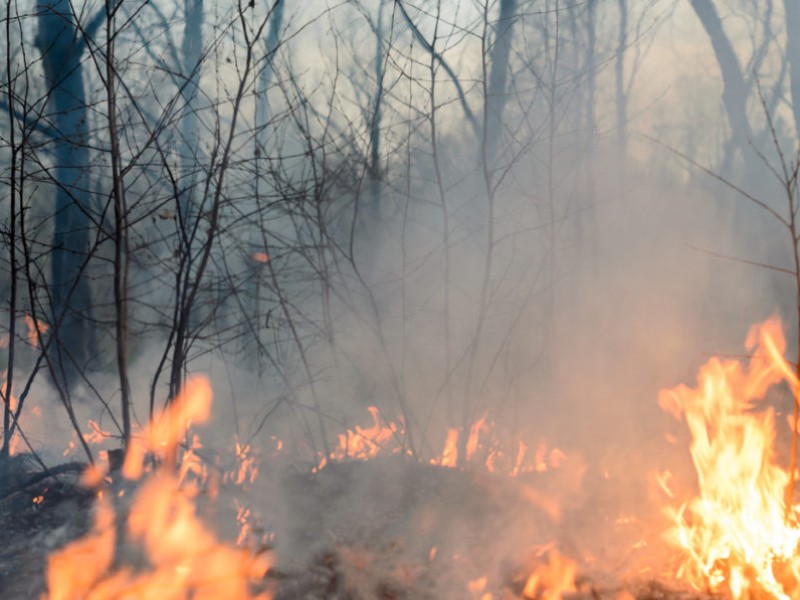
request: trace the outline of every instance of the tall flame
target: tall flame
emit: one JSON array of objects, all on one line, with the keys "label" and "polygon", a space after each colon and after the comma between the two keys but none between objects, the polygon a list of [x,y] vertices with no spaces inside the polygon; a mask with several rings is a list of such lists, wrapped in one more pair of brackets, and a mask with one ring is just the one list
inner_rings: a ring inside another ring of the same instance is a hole
[{"label": "tall flame", "polygon": [[[171,464],[171,459],[190,422],[203,422],[210,416],[211,386],[205,378],[196,377],[188,381],[183,391],[145,431],[130,441],[122,472],[127,479],[140,479],[145,473],[145,457],[149,452],[161,457],[162,467],[151,473],[134,494],[124,526],[119,524],[111,501],[102,490],[96,508],[94,526],[88,535],[69,544],[49,557],[47,580],[50,600],[109,600],[123,598],[171,600],[209,600],[220,598],[234,600],[269,599],[267,592],[257,595],[251,592],[251,583],[263,577],[270,565],[267,558],[219,542],[196,514],[195,499],[200,490],[192,481],[202,478],[202,466],[196,453],[200,446],[197,437],[193,438],[180,467]],[[129,546],[141,546],[147,559],[146,566],[135,569],[125,565],[125,556],[118,556],[121,538]],[[98,485],[104,474],[95,469],[85,475],[85,481]]]},{"label": "tall flame", "polygon": [[684,385],[660,392],[659,405],[678,419],[685,419],[692,436],[690,451],[698,475],[699,494],[669,512],[674,522],[667,539],[685,551],[685,556],[677,574],[696,588],[730,592],[734,598],[748,597],[760,591],[784,599],[800,597],[800,530],[795,507],[786,508],[784,498],[791,479],[789,471],[777,463],[774,447],[776,434],[774,409],[758,406],[770,387],[785,381],[794,389],[798,382],[784,356],[786,345],[779,319],[773,318],[750,330],[745,347],[753,355],[746,367],[741,361],[712,358],[699,371],[696,389]]}]

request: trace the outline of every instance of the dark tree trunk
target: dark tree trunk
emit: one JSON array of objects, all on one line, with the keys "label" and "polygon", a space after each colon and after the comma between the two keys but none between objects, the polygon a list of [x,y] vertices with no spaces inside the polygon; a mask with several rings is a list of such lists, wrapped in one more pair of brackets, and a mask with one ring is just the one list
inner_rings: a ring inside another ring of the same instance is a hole
[{"label": "dark tree trunk", "polygon": [[787,37],[787,52],[789,59],[789,64],[792,106],[795,125],[795,131],[796,139],[800,139],[800,4],[795,0],[784,0],[786,29]]},{"label": "dark tree trunk", "polygon": [[747,90],[738,59],[728,38],[724,31],[721,21],[713,4],[708,0],[691,0],[691,4],[709,38],[719,65],[724,84],[723,101],[732,135],[731,141],[735,148],[744,152],[753,137],[747,116],[746,104],[747,98]]},{"label": "dark tree trunk", "polygon": [[41,53],[45,80],[49,90],[49,119],[61,136],[54,145],[53,179],[56,186],[50,287],[54,342],[51,346],[56,365],[61,369],[62,384],[70,385],[75,382],[77,372],[86,368],[88,360],[93,351],[93,336],[90,328],[92,300],[88,277],[83,272],[88,256],[90,227],[90,167],[88,115],[81,60],[86,45],[69,1],[59,0],[40,8],[36,44]]},{"label": "dark tree trunk", "polygon": [[376,49],[374,66],[376,83],[377,88],[375,94],[373,109],[370,125],[370,144],[369,177],[370,193],[372,208],[376,222],[380,217],[380,153],[382,108],[384,89],[384,68],[383,41],[383,16],[384,4],[383,0],[379,4],[376,37]]},{"label": "dark tree trunk", "polygon": [[196,103],[200,81],[203,46],[202,28],[204,19],[204,0],[184,0],[185,26],[182,47],[183,73],[186,83],[182,93],[185,102],[184,113],[181,122],[182,147],[180,151],[182,163],[182,180],[184,192],[181,205],[185,215],[191,211],[191,196],[193,191],[198,164],[199,142],[199,122]]},{"label": "dark tree trunk", "polygon": [[496,151],[497,142],[503,127],[503,113],[507,97],[507,83],[509,71],[509,61],[513,32],[513,27],[517,10],[517,0],[501,0],[498,19],[495,29],[495,37],[490,53],[490,68],[488,90],[486,101],[488,114],[486,138],[486,156],[489,163],[493,162]]}]

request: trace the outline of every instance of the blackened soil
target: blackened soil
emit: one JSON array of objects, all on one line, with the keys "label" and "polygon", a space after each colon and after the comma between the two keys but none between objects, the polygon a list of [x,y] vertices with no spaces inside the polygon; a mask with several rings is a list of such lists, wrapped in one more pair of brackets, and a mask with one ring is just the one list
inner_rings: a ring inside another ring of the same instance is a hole
[{"label": "blackened soil", "polygon": [[91,521],[92,494],[78,485],[77,478],[84,465],[72,463],[45,470],[24,454],[0,462],[0,599],[38,599],[46,590],[45,576],[47,557],[51,552],[85,533]]}]

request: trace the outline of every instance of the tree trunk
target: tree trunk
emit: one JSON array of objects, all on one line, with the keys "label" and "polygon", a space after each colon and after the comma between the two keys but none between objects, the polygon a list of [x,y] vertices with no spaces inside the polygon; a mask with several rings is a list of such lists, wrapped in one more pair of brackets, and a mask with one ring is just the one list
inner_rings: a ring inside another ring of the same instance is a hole
[{"label": "tree trunk", "polygon": [[70,1],[59,0],[40,8],[36,44],[42,55],[42,63],[49,96],[49,119],[61,136],[54,145],[53,179],[56,186],[51,266],[51,307],[54,325],[52,332],[56,339],[52,345],[54,364],[60,368],[64,384],[73,385],[78,372],[86,368],[87,359],[93,352],[93,337],[90,329],[92,301],[88,277],[83,272],[88,257],[90,225],[90,168],[88,115],[81,60],[86,44],[77,25]]},{"label": "tree trunk", "polygon": [[488,91],[486,100],[488,114],[486,140],[486,159],[491,164],[494,160],[497,143],[503,127],[502,117],[507,97],[507,82],[509,71],[509,59],[513,34],[513,27],[517,10],[517,0],[500,0],[499,14],[495,29],[494,41],[490,53],[490,69]]},{"label": "tree trunk", "polygon": [[186,82],[182,95],[185,103],[184,112],[181,122],[182,145],[180,152],[182,164],[183,195],[181,205],[185,216],[191,212],[191,196],[193,192],[195,177],[199,164],[198,158],[199,148],[199,121],[195,104],[200,82],[203,45],[202,27],[204,19],[204,0],[184,0],[184,8],[185,24],[182,48],[183,71]]},{"label": "tree trunk", "polygon": [[706,32],[709,37],[720,68],[724,86],[723,95],[723,102],[732,134],[732,142],[736,148],[744,152],[753,137],[747,116],[746,105],[747,91],[740,65],[732,46],[722,27],[722,23],[711,0],[691,0],[691,4]]},{"label": "tree trunk", "polygon": [[795,135],[796,139],[800,139],[800,4],[795,0],[784,0],[786,29],[787,37],[787,52],[789,59],[789,64],[792,108],[795,124]]},{"label": "tree trunk", "polygon": [[382,107],[384,91],[384,68],[383,41],[383,20],[384,0],[380,1],[378,8],[378,15],[376,31],[376,49],[374,67],[377,88],[375,94],[372,116],[370,114],[370,152],[369,175],[370,196],[374,220],[379,221],[380,215],[380,154]]},{"label": "tree trunk", "polygon": [[615,80],[618,144],[622,160],[624,161],[626,142],[627,100],[627,96],[625,88],[625,66],[624,62],[628,41],[627,42],[628,26],[628,13],[627,0],[618,0],[619,22],[619,29],[615,68]]}]

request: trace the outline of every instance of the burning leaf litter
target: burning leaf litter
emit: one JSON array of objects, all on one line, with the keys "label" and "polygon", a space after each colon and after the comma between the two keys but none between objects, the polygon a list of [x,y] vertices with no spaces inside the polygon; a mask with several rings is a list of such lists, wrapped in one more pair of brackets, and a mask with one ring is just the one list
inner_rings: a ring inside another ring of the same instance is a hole
[{"label": "burning leaf litter", "polygon": [[[93,524],[88,533],[49,556],[46,600],[133,598],[273,598],[265,577],[273,563],[270,555],[247,550],[254,536],[250,507],[236,503],[237,546],[221,543],[199,518],[195,502],[203,495],[215,496],[216,484],[201,456],[202,444],[195,433],[181,449],[180,445],[191,425],[204,423],[210,412],[211,392],[209,382],[202,378],[190,379],[181,395],[151,425],[133,437],[120,472],[128,483],[120,486],[98,464],[88,468],[81,477],[83,486],[98,488]],[[372,427],[356,427],[340,436],[338,448],[330,454],[328,466],[351,458],[356,462],[401,453],[391,442],[402,435],[402,425],[382,422],[374,408]],[[490,431],[485,416],[470,428],[466,445],[468,462],[480,455],[484,467],[491,472],[497,464],[509,466],[506,475],[541,472],[559,465],[565,455],[542,444],[530,464],[523,466],[524,445],[512,461],[504,462],[504,454],[480,438]],[[574,589],[574,562],[565,558],[566,572],[553,576],[562,556],[554,549],[549,563],[536,564],[514,596],[526,598],[558,598],[562,591]],[[388,579],[373,581],[372,588],[400,590],[424,585],[424,573],[451,561],[455,569],[463,561],[457,554],[443,555],[433,546],[426,551],[427,561],[400,560],[393,563]],[[376,564],[385,564],[369,551],[343,545],[324,562],[328,573],[326,587],[347,585]],[[252,446],[236,441],[236,466],[220,476],[223,483],[252,485],[258,473]],[[480,600],[508,598],[508,586],[483,575],[464,587],[464,594],[480,589]],[[430,462],[432,469],[457,466],[458,431],[449,430],[450,449]],[[86,437],[90,443],[103,443],[109,434],[93,421]],[[277,598],[293,597],[290,582],[285,582]],[[419,526],[426,530],[435,525],[425,516]],[[399,545],[391,552],[403,554]],[[345,569],[348,579],[337,570]]]},{"label": "burning leaf litter", "polygon": [[[478,463],[490,473],[499,473],[514,477],[524,473],[541,473],[560,467],[567,459],[567,455],[557,447],[550,448],[546,440],[539,443],[534,454],[530,455],[527,445],[521,440],[516,440],[512,448],[504,447],[494,430],[494,423],[487,421],[488,413],[484,414],[468,428],[463,461],[459,456],[459,442],[463,433],[455,428],[448,428],[442,452],[428,461],[432,465],[451,468]],[[322,455],[311,472],[318,472],[331,462],[347,460],[363,461],[381,455],[410,455],[410,451],[404,446],[405,426],[401,417],[396,420],[385,420],[377,407],[371,405],[368,409],[373,423],[367,427],[355,426],[338,435],[338,443],[328,456]]]},{"label": "burning leaf litter", "polygon": [[[272,596],[266,591],[254,592],[255,583],[262,580],[271,563],[270,557],[230,546],[219,541],[198,517],[195,502],[201,490],[190,475],[202,478],[194,452],[199,444],[196,437],[184,455],[186,461],[176,471],[178,445],[190,423],[203,423],[209,416],[212,390],[207,379],[197,377],[188,381],[183,391],[161,415],[130,442],[121,473],[129,481],[142,481],[133,496],[124,525],[119,523],[118,513],[107,490],[101,489],[98,494],[93,528],[86,536],[69,544],[51,555],[48,561],[47,583],[49,592],[42,600],[97,600],[122,598],[195,599],[266,599]],[[147,456],[155,456],[161,466],[147,470]],[[138,561],[130,558],[135,548],[144,555]],[[96,481],[101,474],[95,470],[88,479]]]},{"label": "burning leaf litter", "polygon": [[[83,472],[82,483],[97,490],[93,524],[88,533],[49,556],[46,600],[125,598],[201,598],[282,599],[308,596],[307,576],[274,568],[273,554],[251,550],[275,535],[254,527],[252,507],[237,500],[235,508],[238,533],[235,545],[221,542],[198,515],[197,500],[216,496],[219,483],[252,486],[259,470],[252,445],[236,440],[234,468],[214,476],[200,454],[202,446],[196,434],[185,437],[191,424],[203,423],[210,413],[211,389],[207,379],[193,378],[170,407],[132,440],[121,470],[126,482],[120,485],[96,465]],[[785,506],[784,498],[791,479],[789,470],[779,465],[775,409],[763,404],[769,390],[784,383],[794,390],[799,383],[784,355],[786,345],[777,318],[751,329],[746,346],[753,356],[749,361],[713,358],[700,369],[695,389],[684,385],[660,392],[659,406],[687,424],[692,436],[690,454],[698,475],[697,495],[686,497],[671,472],[661,471],[656,481],[669,505],[667,540],[681,555],[674,576],[702,593],[725,594],[737,599],[767,595],[782,600],[800,598],[800,506]],[[578,560],[563,552],[555,541],[519,548],[520,565],[510,580],[463,557],[450,541],[463,522],[425,500],[400,522],[405,537],[388,537],[384,551],[358,545],[359,533],[321,540],[335,550],[317,555],[322,563],[313,570],[324,582],[324,588],[352,592],[360,582],[392,599],[433,585],[429,574],[440,570],[463,571],[462,596],[479,600],[531,599],[556,600],[566,595],[602,595],[578,573],[597,560],[586,550]],[[388,501],[403,484],[386,480],[401,470],[381,468],[380,460],[392,459],[421,476],[458,491],[434,494],[435,501],[474,514],[503,511],[486,503],[464,504],[482,484],[478,471],[517,478],[577,469],[568,454],[542,441],[532,453],[521,441],[504,452],[486,414],[465,431],[448,429],[440,454],[421,464],[408,459],[402,419],[388,421],[372,406],[372,425],[351,427],[338,437],[338,445],[326,456],[320,457],[308,477],[329,479],[335,487],[352,479],[346,469],[375,464],[380,478],[350,492],[356,496],[368,488],[384,489]],[[563,517],[562,503],[551,491],[520,483],[513,496],[552,521],[540,533],[559,537],[553,526]],[[397,534],[390,505],[386,513],[357,510],[357,520],[380,523],[387,532]],[[640,529],[646,525],[636,515],[618,511],[610,521],[614,527]],[[653,594],[616,587],[615,597],[626,598],[677,594],[668,590]],[[86,440],[101,444],[110,434],[91,421]],[[30,505],[37,510],[47,505],[47,488],[30,496]],[[303,523],[305,535],[324,537],[325,526]],[[629,547],[633,552],[653,542],[638,532]],[[518,506],[500,491],[494,492],[500,506]],[[656,575],[657,567],[638,568],[639,575]],[[406,547],[410,536],[418,537],[418,548]],[[493,524],[493,533],[502,538],[503,527]],[[669,445],[678,448],[677,438],[670,436]],[[274,438],[278,454],[285,444]],[[602,482],[613,478],[604,468]],[[441,477],[452,472],[452,484]],[[335,503],[330,514],[339,516]],[[296,535],[284,528],[281,535]],[[369,572],[385,573],[376,579]],[[190,440],[182,449],[180,439]]]},{"label": "burning leaf litter", "polygon": [[696,589],[729,594],[738,599],[765,595],[786,600],[800,597],[800,531],[798,506],[786,506],[784,500],[791,478],[791,472],[778,463],[775,446],[777,435],[774,408],[762,406],[769,389],[785,382],[793,392],[799,384],[784,355],[786,344],[779,319],[773,318],[751,329],[745,346],[752,355],[746,366],[742,361],[712,358],[700,369],[695,389],[683,385],[662,392],[658,401],[662,408],[687,424],[692,436],[690,453],[697,472],[698,494],[679,502],[666,473],[660,479],[660,484],[674,505],[669,511],[672,523],[667,539],[684,554],[676,575]]}]

